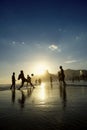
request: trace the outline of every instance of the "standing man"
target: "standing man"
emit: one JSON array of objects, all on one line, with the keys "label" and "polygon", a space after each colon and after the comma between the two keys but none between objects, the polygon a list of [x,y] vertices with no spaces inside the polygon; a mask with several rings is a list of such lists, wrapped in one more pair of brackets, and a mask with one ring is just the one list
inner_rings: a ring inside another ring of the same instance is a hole
[{"label": "standing man", "polygon": [[66,85],[65,80],[65,76],[64,71],[62,67],[63,66],[58,67],[60,68],[59,77],[59,81],[62,81],[64,85]]},{"label": "standing man", "polygon": [[16,82],[15,77],[15,72],[13,72],[12,79],[12,84],[10,88],[11,90],[13,86],[14,90],[15,88],[15,80]]}]

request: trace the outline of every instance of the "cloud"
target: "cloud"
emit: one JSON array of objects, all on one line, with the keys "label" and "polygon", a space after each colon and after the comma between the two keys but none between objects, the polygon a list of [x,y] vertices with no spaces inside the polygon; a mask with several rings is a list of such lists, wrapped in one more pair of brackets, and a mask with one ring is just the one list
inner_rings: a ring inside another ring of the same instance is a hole
[{"label": "cloud", "polygon": [[72,60],[73,59],[73,55],[72,57],[71,55],[67,57],[68,60]]},{"label": "cloud", "polygon": [[14,41],[12,41],[12,44],[15,45],[17,43]]},{"label": "cloud", "polygon": [[22,45],[26,44],[24,43],[26,42],[21,42]]},{"label": "cloud", "polygon": [[57,50],[60,51],[62,51],[57,47],[59,46],[53,44],[49,46],[49,49],[53,51]]},{"label": "cloud", "polygon": [[80,40],[78,41],[83,40],[87,40],[87,33],[82,32],[76,36],[75,38],[77,41]]},{"label": "cloud", "polygon": [[35,46],[40,49],[43,47],[38,43],[36,43]]},{"label": "cloud", "polygon": [[9,44],[12,45],[16,45],[14,46],[21,45],[25,45],[25,42],[23,42],[13,41]]},{"label": "cloud", "polygon": [[68,32],[64,29],[60,28],[59,27],[58,32],[62,32],[64,33]]},{"label": "cloud", "polygon": [[76,60],[69,60],[67,61],[64,62],[68,64],[79,62]]},{"label": "cloud", "polygon": [[80,36],[76,36],[76,40],[81,40],[81,37]]},{"label": "cloud", "polygon": [[63,30],[60,28],[57,30],[60,32]]}]

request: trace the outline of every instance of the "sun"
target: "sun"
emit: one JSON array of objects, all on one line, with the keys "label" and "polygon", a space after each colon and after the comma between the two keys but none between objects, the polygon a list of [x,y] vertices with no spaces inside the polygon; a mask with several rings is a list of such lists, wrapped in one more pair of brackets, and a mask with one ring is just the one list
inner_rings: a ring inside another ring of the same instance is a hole
[{"label": "sun", "polygon": [[38,75],[43,75],[47,69],[47,66],[44,64],[39,64],[35,66],[35,73]]},{"label": "sun", "polygon": [[46,69],[46,66],[42,64],[38,64],[40,65],[37,65],[36,69],[37,67],[37,74],[40,75],[44,74]]}]

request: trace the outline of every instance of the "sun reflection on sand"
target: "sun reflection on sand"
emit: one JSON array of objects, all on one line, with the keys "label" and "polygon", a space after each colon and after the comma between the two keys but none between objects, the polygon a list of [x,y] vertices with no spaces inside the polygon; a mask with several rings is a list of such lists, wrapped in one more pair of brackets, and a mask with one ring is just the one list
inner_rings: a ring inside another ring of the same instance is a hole
[{"label": "sun reflection on sand", "polygon": [[41,87],[41,89],[38,95],[38,96],[40,99],[40,100],[44,101],[42,100],[46,99],[46,92],[45,87],[45,83],[42,83],[40,87]]}]

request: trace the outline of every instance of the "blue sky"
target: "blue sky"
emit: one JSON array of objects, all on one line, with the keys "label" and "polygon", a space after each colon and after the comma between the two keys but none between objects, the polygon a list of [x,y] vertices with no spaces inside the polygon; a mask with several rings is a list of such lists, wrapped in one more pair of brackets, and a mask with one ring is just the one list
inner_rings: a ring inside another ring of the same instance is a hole
[{"label": "blue sky", "polygon": [[1,69],[0,78],[0,82],[6,82],[10,81],[10,78],[13,71],[16,71],[16,77],[22,68],[26,74],[31,73],[35,73],[37,68],[34,67],[40,64],[44,64],[48,70],[52,73],[57,73],[58,69],[58,66],[63,65],[63,68],[66,69],[70,68],[73,69],[87,69],[87,59],[86,55],[87,49],[87,4],[86,0],[1,0],[0,3],[0,71]]}]

